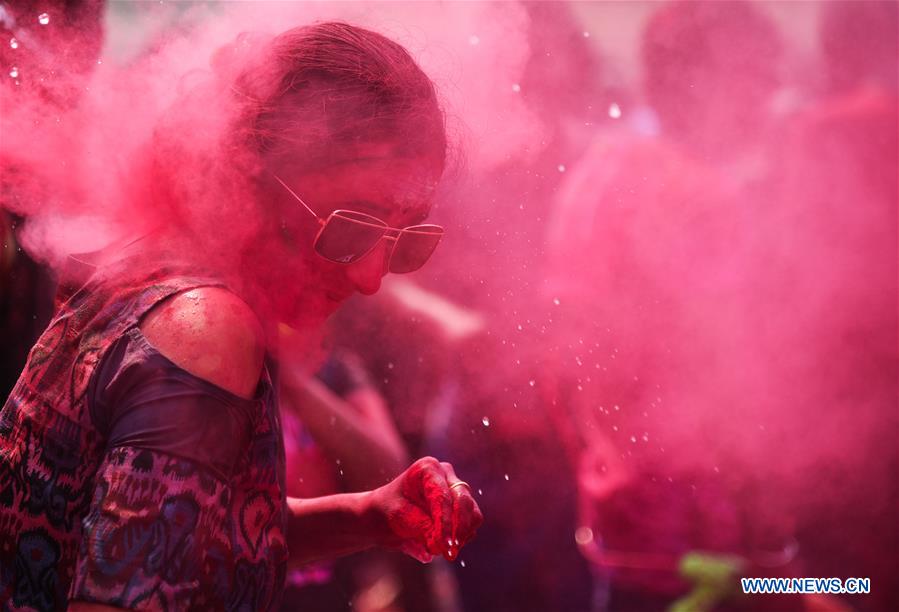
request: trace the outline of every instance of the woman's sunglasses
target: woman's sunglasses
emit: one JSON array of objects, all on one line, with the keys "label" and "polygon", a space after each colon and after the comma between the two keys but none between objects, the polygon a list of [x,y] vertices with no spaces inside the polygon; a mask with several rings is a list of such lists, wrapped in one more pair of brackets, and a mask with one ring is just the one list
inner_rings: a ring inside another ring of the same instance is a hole
[{"label": "woman's sunglasses", "polygon": [[364,213],[350,210],[335,210],[324,220],[310,207],[281,178],[273,176],[321,225],[313,244],[315,252],[326,260],[341,264],[353,264],[371,252],[382,238],[391,242],[388,264],[388,270],[392,273],[408,273],[419,269],[426,263],[437,246],[444,232],[441,226],[427,224],[412,226],[400,229],[390,227],[380,219]]}]

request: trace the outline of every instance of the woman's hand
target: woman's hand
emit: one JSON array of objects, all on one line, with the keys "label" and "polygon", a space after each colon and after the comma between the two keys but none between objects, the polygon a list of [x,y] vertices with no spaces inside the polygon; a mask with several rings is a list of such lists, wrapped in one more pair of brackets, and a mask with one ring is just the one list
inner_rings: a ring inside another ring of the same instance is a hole
[{"label": "woman's hand", "polygon": [[483,516],[467,485],[457,477],[451,465],[428,456],[417,461],[390,483],[371,492],[369,502],[369,511],[376,521],[379,545],[401,551],[423,562],[430,562],[435,555],[442,555],[448,560],[454,560],[463,546],[472,539],[483,521]]}]

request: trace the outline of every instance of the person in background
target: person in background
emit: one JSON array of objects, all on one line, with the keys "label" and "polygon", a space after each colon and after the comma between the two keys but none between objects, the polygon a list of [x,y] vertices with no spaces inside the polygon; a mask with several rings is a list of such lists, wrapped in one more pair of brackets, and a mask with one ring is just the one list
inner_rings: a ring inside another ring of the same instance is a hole
[{"label": "person in background", "polygon": [[640,57],[644,71],[643,92],[647,102],[657,115],[661,136],[681,153],[700,163],[714,167],[729,188],[758,191],[767,181],[771,136],[779,131],[778,96],[782,87],[788,50],[775,24],[760,5],[740,0],[723,4],[679,0],[660,6],[648,19],[641,38]]},{"label": "person in background", "polygon": [[[672,2],[659,7],[647,20],[641,41],[645,100],[658,118],[658,131],[628,133],[622,129],[598,134],[583,157],[567,171],[548,221],[545,302],[553,300],[552,329],[545,340],[546,368],[534,379],[554,417],[550,425],[567,448],[578,479],[578,526],[574,538],[596,575],[595,610],[664,610],[691,594],[694,584],[680,570],[682,561],[698,550],[714,556],[774,559],[771,575],[791,572],[794,553],[791,517],[778,511],[777,499],[743,461],[753,456],[742,447],[753,406],[743,372],[732,365],[749,357],[740,319],[745,295],[742,273],[749,236],[740,233],[768,182],[767,136],[776,124],[770,105],[778,87],[783,48],[777,29],[757,6],[747,2],[712,3]],[[631,107],[620,105],[622,122],[630,117]]]},{"label": "person in background", "polygon": [[[807,554],[808,575],[871,577],[872,592],[864,597],[847,597],[842,601],[861,611],[899,608],[899,565],[899,529],[895,510],[899,505],[899,452],[896,445],[899,356],[897,349],[897,282],[896,233],[899,204],[899,129],[899,102],[897,98],[899,7],[895,2],[831,2],[820,5],[818,32],[820,81],[811,102],[791,120],[784,134],[777,193],[767,223],[776,230],[757,248],[766,270],[756,282],[762,290],[782,297],[776,303],[761,304],[756,313],[778,379],[773,383],[789,390],[774,410],[794,412],[798,417],[783,434],[790,448],[798,538]],[[837,487],[812,485],[822,479],[822,465],[828,482],[843,483]]]}]

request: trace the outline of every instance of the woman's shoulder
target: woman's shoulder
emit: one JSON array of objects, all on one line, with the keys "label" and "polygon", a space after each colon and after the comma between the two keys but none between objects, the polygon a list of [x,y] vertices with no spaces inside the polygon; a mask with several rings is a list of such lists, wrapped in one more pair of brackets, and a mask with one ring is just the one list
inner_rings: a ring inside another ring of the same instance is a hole
[{"label": "woman's shoulder", "polygon": [[191,289],[177,294],[161,302],[151,309],[141,321],[140,328],[143,335],[157,351],[187,372],[245,398],[251,398],[260,379],[265,355],[265,336],[263,328],[252,309],[239,297],[226,288],[209,286]]}]

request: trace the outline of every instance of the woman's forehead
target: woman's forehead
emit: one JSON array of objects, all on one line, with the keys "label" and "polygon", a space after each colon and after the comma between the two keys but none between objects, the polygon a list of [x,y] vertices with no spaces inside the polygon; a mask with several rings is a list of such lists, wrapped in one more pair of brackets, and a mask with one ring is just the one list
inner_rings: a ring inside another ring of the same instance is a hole
[{"label": "woman's forehead", "polygon": [[[389,140],[365,140],[349,143],[341,143],[329,142],[325,139],[317,145],[284,146],[270,152],[267,156],[269,165],[276,165],[281,168],[291,168],[298,172],[314,173],[349,165],[354,166],[367,163],[382,163],[399,167],[407,165],[411,168],[435,174],[439,178],[443,170],[444,157],[436,150],[431,154],[411,154],[403,143]],[[284,142],[292,142],[289,138]]]},{"label": "woman's forehead", "polygon": [[440,171],[431,160],[400,158],[378,155],[379,151],[368,151],[369,155],[347,160],[311,171],[304,169],[298,164],[285,164],[275,172],[321,215],[326,215],[334,209],[343,208],[357,209],[378,216],[391,223],[415,223],[424,218],[429,211],[439,179]]}]

